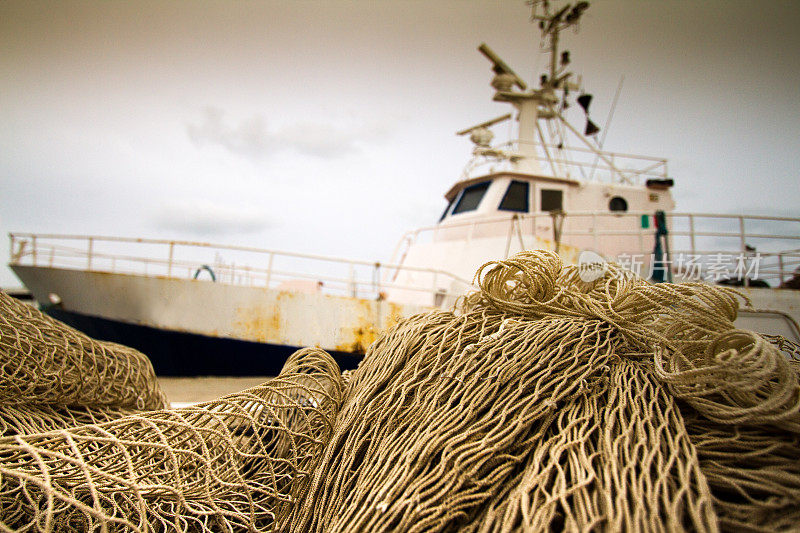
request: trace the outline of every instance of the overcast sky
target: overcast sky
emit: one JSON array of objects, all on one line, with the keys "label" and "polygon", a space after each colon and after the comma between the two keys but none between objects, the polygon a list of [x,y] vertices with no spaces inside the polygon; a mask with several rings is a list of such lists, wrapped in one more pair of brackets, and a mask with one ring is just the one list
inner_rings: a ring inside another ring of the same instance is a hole
[{"label": "overcast sky", "polygon": [[[475,49],[484,40],[523,77],[532,82],[545,66],[535,27],[528,22],[529,8],[521,1],[342,1],[42,2],[0,1],[0,231],[76,233],[190,239],[386,261],[403,230],[435,222],[444,206],[443,194],[458,177],[472,150],[469,141],[454,132],[506,112],[506,106],[491,101],[490,64]],[[603,127],[621,76],[625,76],[620,99],[607,133],[605,149],[668,158],[678,210],[800,216],[798,161],[800,146],[800,3],[795,0],[595,0],[576,32],[566,32],[563,41],[588,92],[593,93],[592,119]],[[20,284],[5,266],[0,271],[0,287]],[[8,263],[8,248],[0,247],[0,262]]]}]

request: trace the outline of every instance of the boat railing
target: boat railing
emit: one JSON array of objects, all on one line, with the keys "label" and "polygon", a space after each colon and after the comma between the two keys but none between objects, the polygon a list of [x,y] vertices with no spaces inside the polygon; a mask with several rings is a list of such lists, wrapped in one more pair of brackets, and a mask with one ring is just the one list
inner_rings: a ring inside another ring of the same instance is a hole
[{"label": "boat railing", "polygon": [[[738,278],[746,285],[757,279],[767,282],[771,286],[778,286],[800,270],[800,218],[702,213],[665,213],[668,232],[666,255],[661,261],[672,271],[690,279],[716,282]],[[553,249],[557,243],[582,250],[592,250],[633,270],[646,278],[656,264],[654,212],[571,212],[561,214],[552,213],[524,214],[452,221],[439,225],[425,227],[406,233],[395,251],[392,261],[398,261],[411,244],[457,238],[469,241],[482,238],[505,238],[505,256],[520,250],[541,246],[544,241]],[[556,217],[563,217],[561,232],[555,233]]]},{"label": "boat railing", "polygon": [[[430,301],[432,305],[446,297],[455,298],[471,282],[440,270],[301,253],[296,253],[242,246],[212,244],[192,241],[126,238],[121,237],[20,233],[9,233],[11,265],[25,265],[108,273],[153,276],[180,279],[191,279],[243,286],[254,286],[287,291],[346,296],[381,300],[390,289],[417,293],[416,301]],[[401,270],[420,273],[431,283],[424,286],[405,286],[394,283],[383,272]],[[420,297],[419,293],[428,293],[430,297]]]},{"label": "boat railing", "polygon": [[[485,172],[485,167],[492,167],[492,171],[513,170],[512,161],[523,157],[536,160],[545,172],[550,171],[552,175],[565,177],[569,179],[638,185],[649,179],[668,179],[667,159],[617,152],[605,151],[588,147],[547,144],[520,140],[514,140],[499,144],[491,148],[476,148],[474,157],[470,162],[464,172],[465,178]],[[536,155],[527,154],[523,156],[520,149],[522,145],[536,146]]]}]

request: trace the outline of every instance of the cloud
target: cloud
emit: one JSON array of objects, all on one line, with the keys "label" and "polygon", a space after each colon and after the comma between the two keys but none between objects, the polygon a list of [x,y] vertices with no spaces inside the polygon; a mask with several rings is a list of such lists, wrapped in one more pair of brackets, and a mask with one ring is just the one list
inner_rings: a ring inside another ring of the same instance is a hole
[{"label": "cloud", "polygon": [[216,108],[209,107],[205,109],[203,119],[199,125],[187,125],[187,134],[194,144],[199,147],[207,145],[219,145],[236,154],[251,158],[259,158],[265,155],[270,149],[271,137],[265,126],[263,118],[259,115],[243,121],[238,126],[232,127],[226,125],[223,119],[224,112]]},{"label": "cloud", "polygon": [[199,124],[190,124],[186,126],[187,133],[191,141],[199,148],[208,145],[219,145],[234,154],[253,159],[260,159],[273,152],[281,150],[292,150],[303,155],[309,155],[324,159],[332,159],[359,152],[365,144],[381,142],[391,136],[395,120],[350,123],[335,125],[324,123],[305,122],[293,124],[274,131],[268,130],[264,117],[260,115],[254,115],[233,126],[226,123],[223,110],[209,106],[204,112],[203,118]]},{"label": "cloud", "polygon": [[268,217],[262,212],[251,207],[225,205],[204,199],[177,200],[159,207],[154,218],[158,227],[165,230],[190,233],[197,235],[211,235],[216,236],[247,233],[256,233],[266,228],[269,224]]},{"label": "cloud", "polygon": [[303,155],[310,155],[326,159],[334,158],[358,151],[359,147],[358,141],[360,136],[359,132],[344,132],[326,124],[303,123],[290,126],[283,129],[276,135],[276,141],[283,146],[293,149]]}]

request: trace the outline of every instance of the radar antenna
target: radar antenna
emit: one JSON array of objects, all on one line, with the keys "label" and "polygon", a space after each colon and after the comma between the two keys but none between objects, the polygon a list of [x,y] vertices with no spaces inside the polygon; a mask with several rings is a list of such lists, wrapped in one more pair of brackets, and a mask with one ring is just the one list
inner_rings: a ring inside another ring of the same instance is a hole
[{"label": "radar antenna", "polygon": [[[541,76],[538,88],[529,88],[525,81],[512,69],[484,42],[477,49],[491,62],[494,75],[490,84],[495,89],[494,100],[511,104],[517,111],[518,139],[506,147],[491,147],[492,133],[487,129],[505,118],[491,120],[461,131],[460,135],[468,134],[475,145],[473,152],[475,157],[491,161],[508,161],[515,170],[542,176],[542,162],[546,162],[553,174],[568,177],[566,148],[564,141],[565,135],[569,132],[606,163],[613,173],[625,179],[610,159],[600,153],[596,144],[589,141],[588,137],[594,136],[601,130],[589,117],[589,108],[593,96],[582,91],[576,100],[584,112],[586,123],[582,134],[566,120],[561,112],[569,106],[567,99],[571,91],[581,91],[580,78],[573,82],[573,73],[567,69],[570,62],[570,51],[559,51],[559,37],[561,31],[577,25],[589,6],[589,2],[583,1],[567,4],[559,9],[553,9],[550,0],[531,0],[531,22],[537,22],[542,36],[542,46],[549,54],[549,65],[546,73]],[[544,120],[546,128],[541,127],[540,120]],[[476,166],[474,161],[467,168]],[[540,148],[544,157],[539,156]]]}]

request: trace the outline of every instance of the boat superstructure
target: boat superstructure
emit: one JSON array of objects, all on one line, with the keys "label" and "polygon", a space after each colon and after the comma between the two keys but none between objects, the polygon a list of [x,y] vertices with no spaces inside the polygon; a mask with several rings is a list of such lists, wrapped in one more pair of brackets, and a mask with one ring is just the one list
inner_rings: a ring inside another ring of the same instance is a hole
[{"label": "boat superstructure", "polygon": [[[428,266],[468,279],[488,259],[506,257],[521,250],[542,248],[557,251],[566,262],[616,261],[646,279],[727,283],[744,286],[757,308],[774,310],[774,320],[766,320],[766,314],[748,318],[749,323],[799,339],[800,306],[794,294],[759,289],[781,286],[800,266],[800,218],[676,212],[671,192],[675,183],[668,173],[667,159],[604,151],[597,139],[600,128],[588,117],[592,96],[583,91],[578,77],[570,71],[570,53],[559,48],[559,32],[578,24],[589,3],[581,2],[552,11],[550,2],[532,2],[532,19],[539,24],[548,67],[535,86],[529,85],[485,43],[477,49],[491,62],[493,100],[510,106],[512,111],[457,132],[474,143],[472,157],[458,181],[444,194],[448,204],[437,225],[408,232],[395,250],[392,260],[407,266]],[[407,270],[393,278],[402,285],[428,282],[424,275]],[[496,129],[513,122],[516,137],[493,144]],[[583,110],[585,124],[578,128],[565,118],[567,108]],[[412,298],[400,289],[389,293],[390,299]],[[438,289],[445,294],[450,288],[441,284]]]},{"label": "boat superstructure", "polygon": [[[542,34],[542,45],[549,58],[547,72],[541,76],[536,86],[530,86],[485,43],[477,49],[491,62],[493,100],[510,106],[512,111],[457,132],[474,142],[472,157],[459,180],[445,194],[448,204],[430,239],[420,243],[418,231],[410,234],[394,258],[408,265],[427,265],[468,276],[489,257],[502,257],[525,248],[546,248],[556,250],[568,261],[577,262],[580,251],[591,250],[606,258],[639,254],[652,239],[651,216],[656,212],[670,213],[675,207],[670,190],[674,183],[669,176],[665,159],[602,151],[595,139],[601,129],[588,118],[592,96],[584,92],[576,75],[570,71],[570,53],[559,48],[560,32],[578,24],[589,3],[583,1],[552,12],[549,2],[532,2],[532,19],[538,23]],[[494,131],[510,122],[516,125],[516,137],[493,145]],[[570,107],[583,109],[586,126],[574,127],[564,116]]]},{"label": "boat superstructure", "polygon": [[[147,352],[160,374],[269,374],[279,369],[287,355],[298,346],[319,346],[336,354],[344,368],[352,365],[379,333],[403,317],[434,308],[446,308],[471,287],[472,277],[479,265],[528,249],[551,248],[571,263],[613,260],[649,279],[740,284],[757,309],[741,313],[741,326],[800,340],[800,291],[781,289],[800,266],[800,218],[676,212],[666,160],[604,151],[597,140],[599,128],[588,118],[591,99],[569,68],[569,53],[559,49],[559,32],[578,23],[588,4],[582,1],[556,11],[546,2],[531,2],[549,60],[547,71],[534,87],[527,84],[487,44],[478,49],[491,63],[493,100],[512,109],[504,114],[457,132],[473,141],[472,158],[459,179],[444,193],[448,206],[436,224],[408,232],[400,240],[389,263],[382,263],[186,241],[10,233],[11,268],[49,313],[100,338],[126,343]],[[581,109],[586,122],[579,129],[566,120],[566,108]],[[513,124],[516,137],[493,144],[495,130]]]}]

